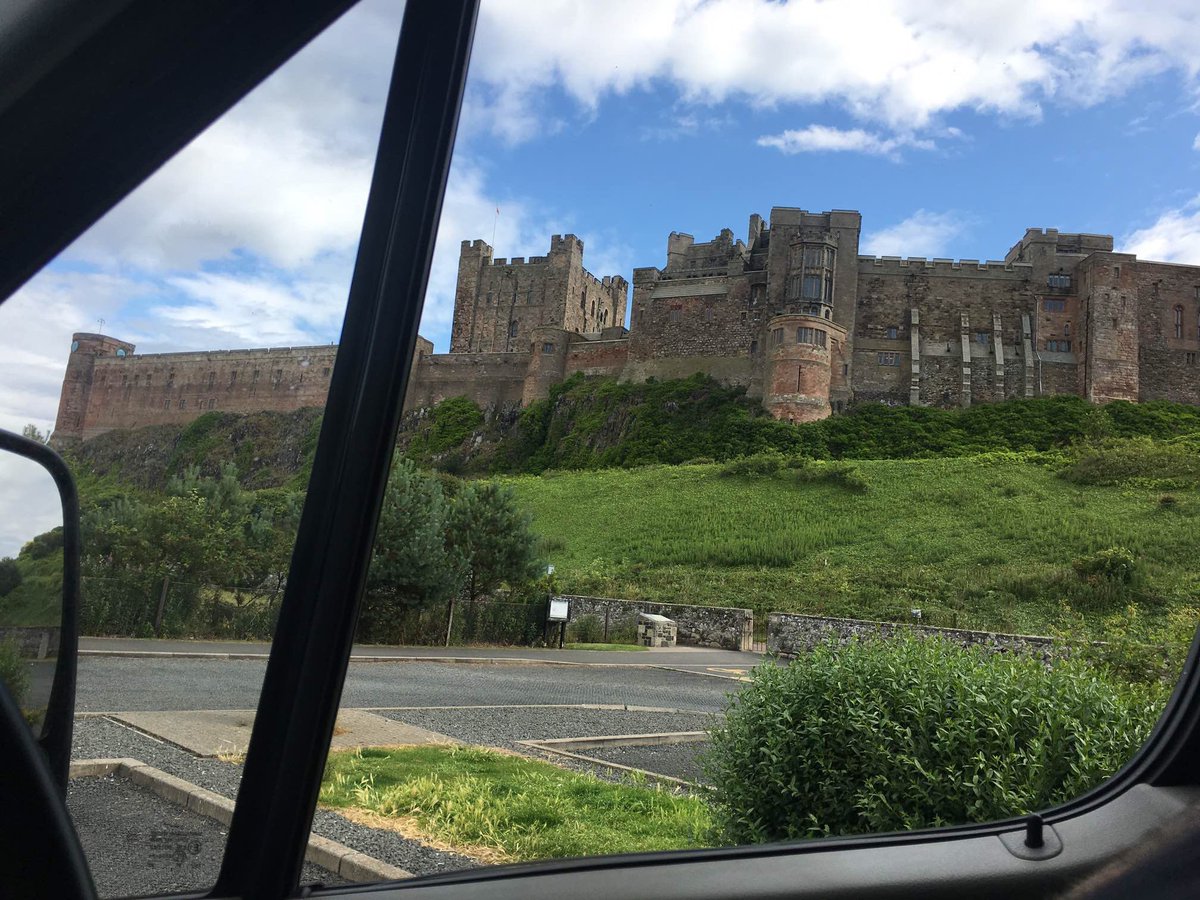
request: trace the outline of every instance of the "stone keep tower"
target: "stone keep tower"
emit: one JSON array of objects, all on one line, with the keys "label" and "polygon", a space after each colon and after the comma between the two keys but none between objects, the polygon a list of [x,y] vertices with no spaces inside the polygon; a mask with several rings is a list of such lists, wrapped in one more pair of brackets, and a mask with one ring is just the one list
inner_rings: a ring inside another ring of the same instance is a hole
[{"label": "stone keep tower", "polygon": [[74,333],[72,341],[56,421],[51,443],[57,448],[82,438],[86,422],[93,387],[96,358],[111,357],[123,357],[134,352],[136,345],[96,333]]},{"label": "stone keep tower", "polygon": [[598,334],[608,327],[623,325],[629,285],[622,276],[595,277],[583,267],[584,242],[573,234],[553,235],[547,256],[493,258],[493,250],[484,240],[462,241],[450,347],[450,354],[530,352],[536,330],[550,326],[578,334]]}]

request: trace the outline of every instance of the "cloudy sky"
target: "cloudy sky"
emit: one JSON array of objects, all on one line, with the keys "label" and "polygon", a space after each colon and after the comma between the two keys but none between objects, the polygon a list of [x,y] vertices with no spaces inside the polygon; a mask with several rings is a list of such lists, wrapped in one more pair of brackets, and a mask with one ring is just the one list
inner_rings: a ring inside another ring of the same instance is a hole
[{"label": "cloudy sky", "polygon": [[[483,0],[470,80],[422,329],[441,351],[447,347],[458,243],[465,238],[495,239],[497,256],[545,254],[551,233],[573,231],[585,239],[585,263],[593,273],[631,275],[632,267],[664,264],[666,234],[677,229],[707,240],[725,226],[742,235],[749,214],[780,206],[859,209],[864,215],[863,253],[999,258],[1029,225],[1116,234],[1119,247],[1161,259],[1200,263],[1200,21],[1193,2],[1076,0],[946,3],[936,0],[766,2],[758,0]],[[402,3],[367,0],[160,170],[0,310],[9,347],[0,359],[0,426],[51,428],[71,332],[102,328],[147,352],[328,343],[337,340]]]}]

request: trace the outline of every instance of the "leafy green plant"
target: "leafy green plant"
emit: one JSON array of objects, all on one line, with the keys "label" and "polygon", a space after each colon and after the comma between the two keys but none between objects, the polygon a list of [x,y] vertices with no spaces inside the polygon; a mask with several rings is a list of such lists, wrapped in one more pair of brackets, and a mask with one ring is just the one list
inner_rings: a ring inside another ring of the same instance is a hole
[{"label": "leafy green plant", "polygon": [[1039,659],[969,650],[940,639],[910,638],[854,643],[839,648],[824,644],[787,666],[763,665],[753,671],[751,684],[731,700],[723,726],[715,728],[706,766],[713,788],[714,817],[722,840],[744,843],[921,828],[992,820],[1045,809],[1102,783],[1131,757],[1152,729],[1162,703],[1148,703],[1146,692],[1114,685],[1083,661],[1063,661],[1048,670]]},{"label": "leafy green plant", "polygon": [[595,615],[588,614],[574,619],[567,626],[567,640],[576,643],[597,643],[604,640],[604,630],[602,621]]},{"label": "leafy green plant", "polygon": [[27,663],[21,656],[16,644],[10,640],[0,641],[0,681],[5,685],[16,704],[20,707],[24,701],[30,685],[30,677]]}]

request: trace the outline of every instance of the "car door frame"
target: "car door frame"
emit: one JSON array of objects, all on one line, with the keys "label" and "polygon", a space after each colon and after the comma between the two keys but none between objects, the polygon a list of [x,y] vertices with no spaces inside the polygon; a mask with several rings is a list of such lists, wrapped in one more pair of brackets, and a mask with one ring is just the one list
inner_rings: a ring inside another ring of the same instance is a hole
[{"label": "car door frame", "polygon": [[[208,897],[278,898],[294,895],[344,678],[376,520],[395,440],[450,161],[476,14],[476,0],[408,0],[339,351],[294,555],[221,872]],[[14,97],[0,93],[0,134],[22,124],[29,139],[21,150],[0,150],[0,196],[13,187],[10,227],[0,227],[0,296],[6,297],[116,202],[350,5],[350,0],[271,2],[181,0],[170,17],[157,0],[105,0],[97,6],[76,0],[46,4],[86,20],[88,28],[37,32],[20,48],[42,47],[54,64]],[[1044,814],[1063,849],[1053,859],[1021,859],[1000,836],[1021,834],[1023,820],[899,834],[500,867],[367,888],[328,889],[322,896],[424,892],[430,896],[655,896],[673,897],[793,895],[946,896],[1054,890],[1140,840],[1190,802],[1198,782],[1200,701],[1195,644],[1160,724],[1135,759],[1103,786]],[[119,56],[123,67],[108,86],[112,97],[87,89],[77,103],[70,94]],[[42,210],[33,201],[41,188],[56,202]],[[36,107],[58,98],[53,117]]]}]

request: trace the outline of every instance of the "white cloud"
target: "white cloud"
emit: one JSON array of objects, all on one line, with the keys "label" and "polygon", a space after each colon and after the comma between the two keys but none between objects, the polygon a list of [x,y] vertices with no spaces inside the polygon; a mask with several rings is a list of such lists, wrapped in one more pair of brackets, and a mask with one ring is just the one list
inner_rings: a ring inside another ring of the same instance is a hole
[{"label": "white cloud", "polygon": [[35,536],[63,524],[61,501],[53,478],[38,464],[7,452],[0,452],[0,557],[16,556],[23,544]]},{"label": "white cloud", "polygon": [[1192,146],[1194,150],[1200,151],[1200,133],[1198,133],[1194,139]]},{"label": "white cloud", "polygon": [[899,159],[899,149],[906,147],[923,150],[932,150],[937,147],[932,140],[916,138],[910,135],[900,135],[885,137],[860,129],[844,130],[828,126],[814,124],[800,130],[787,130],[777,135],[761,136],[757,141],[759,146],[775,148],[788,155],[811,152],[853,152]]},{"label": "white cloud", "polygon": [[860,251],[863,255],[884,256],[905,256],[944,257],[948,255],[952,239],[962,234],[970,224],[962,216],[953,212],[932,212],[921,209],[896,225],[871,233],[861,242]]},{"label": "white cloud", "polygon": [[502,139],[517,141],[539,133],[537,119],[544,116],[557,89],[571,97],[586,114],[606,97],[657,84],[669,84],[683,99],[703,104],[731,99],[757,106],[834,103],[862,118],[900,130],[922,129],[938,115],[960,108],[1037,119],[1042,101],[1092,105],[1125,91],[1144,78],[1173,69],[1194,82],[1199,64],[1193,48],[1200,42],[1200,20],[1191,1],[1171,0],[1135,4],[1126,0],[1069,0],[1049,6],[1036,0],[1018,0],[1004,4],[946,4],[937,0],[881,0],[868,4],[829,3],[818,0],[611,0],[604,2],[493,0],[482,5],[472,72],[475,101],[494,107],[493,129]]},{"label": "white cloud", "polygon": [[1194,265],[1200,264],[1200,195],[1183,207],[1166,211],[1150,226],[1132,232],[1121,239],[1119,246],[1122,251],[1136,254],[1140,258],[1159,261],[1186,263]]}]

